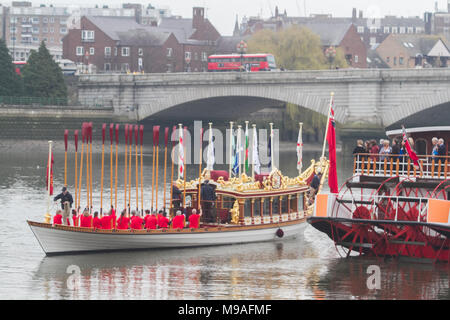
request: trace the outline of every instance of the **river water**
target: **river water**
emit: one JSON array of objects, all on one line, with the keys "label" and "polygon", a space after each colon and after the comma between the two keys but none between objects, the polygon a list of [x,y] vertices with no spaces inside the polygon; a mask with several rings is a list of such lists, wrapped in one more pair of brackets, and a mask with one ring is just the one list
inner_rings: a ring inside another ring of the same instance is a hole
[{"label": "river water", "polygon": [[[46,257],[25,220],[43,221],[47,205],[45,187],[46,148],[45,143],[38,144],[28,141],[11,143],[9,147],[0,146],[0,299],[232,299],[449,299],[449,266],[442,264],[425,264],[358,257],[342,258],[329,238],[308,225],[302,235],[295,239],[277,243],[262,243],[203,248],[159,250]],[[280,168],[284,174],[293,176],[296,172],[295,144],[293,150],[280,153]],[[64,155],[60,144],[55,153],[55,192],[59,191],[64,181]],[[100,173],[101,155],[97,152],[94,157],[94,203],[100,203]],[[350,176],[352,167],[351,159],[338,154],[339,183]],[[381,284],[380,289],[369,289],[367,282],[369,278],[368,267],[374,265],[379,267]],[[144,158],[144,180],[149,186],[151,179],[152,154],[146,152]],[[69,154],[68,171],[69,190],[73,191],[74,155]],[[105,170],[105,182],[104,203],[109,204],[109,165]],[[320,156],[319,152],[304,152],[305,166]],[[72,266],[80,270],[80,282],[71,282]],[[123,158],[119,164],[119,190],[123,190]],[[188,177],[194,178],[198,171],[198,166],[188,167]],[[150,188],[146,188],[146,201],[150,196]],[[161,204],[163,188],[161,184],[159,194]],[[160,167],[159,176],[160,182],[164,172]],[[108,154],[104,163],[110,163]],[[119,204],[123,197],[119,191]],[[52,203],[52,213],[57,207]],[[160,153],[160,164],[164,155]]]}]

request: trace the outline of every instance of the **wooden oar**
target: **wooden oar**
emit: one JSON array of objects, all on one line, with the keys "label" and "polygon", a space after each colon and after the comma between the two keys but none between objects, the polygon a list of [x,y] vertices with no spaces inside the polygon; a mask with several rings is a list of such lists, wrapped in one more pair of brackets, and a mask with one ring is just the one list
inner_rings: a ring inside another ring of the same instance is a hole
[{"label": "wooden oar", "polygon": [[86,146],[87,144],[86,151],[86,183],[87,203],[87,207],[89,211],[90,209],[90,195],[89,188],[90,184],[89,173],[90,173],[89,166],[89,142],[90,130],[89,123],[87,123],[86,126]]},{"label": "wooden oar", "polygon": [[68,141],[68,137],[69,131],[67,129],[64,131],[64,135],[65,153],[65,162],[64,179],[64,186],[67,187],[67,159]]},{"label": "wooden oar", "polygon": [[141,190],[141,215],[145,214],[144,213],[144,209],[143,190],[143,138],[144,126],[142,125],[141,124],[139,129],[140,135],[140,158],[141,162],[140,169],[141,178],[140,176]]},{"label": "wooden oar", "polygon": [[127,176],[127,168],[128,150],[128,124],[125,124],[125,159],[124,178],[124,201],[125,209],[127,209],[127,181],[128,183]]},{"label": "wooden oar", "polygon": [[154,196],[154,192],[155,170],[155,161],[156,151],[155,134],[156,126],[153,126],[153,144],[152,163],[152,189],[151,208],[151,212],[153,213]]},{"label": "wooden oar", "polygon": [[90,152],[90,163],[89,168],[90,174],[89,172],[90,180],[89,179],[90,186],[89,188],[90,192],[90,213],[94,213],[92,212],[93,206],[93,191],[92,164],[92,146],[93,128],[93,124],[91,121],[89,124],[89,128]]},{"label": "wooden oar", "polygon": [[75,208],[77,211],[78,214],[78,205],[77,207],[78,201],[77,203],[78,197],[78,183],[77,185],[78,179],[78,166],[77,168],[78,162],[77,156],[78,146],[78,137],[79,131],[75,129],[74,134],[75,152],[75,185],[74,198]]},{"label": "wooden oar", "polygon": [[111,123],[109,128],[110,142],[110,208],[114,207],[113,206],[113,145],[114,135],[113,137],[114,131],[114,125],[115,124]]},{"label": "wooden oar", "polygon": [[[170,218],[171,218],[173,206],[173,187],[172,187],[174,175],[174,162],[175,164],[174,157],[174,149],[176,141],[171,138],[172,142],[171,160],[172,160],[171,166],[171,170],[170,189],[170,204],[169,209],[170,207],[169,214]],[[172,136],[172,138],[176,131],[176,126],[173,126]]]},{"label": "wooden oar", "polygon": [[115,132],[116,148],[115,157],[116,155],[115,162],[115,204],[114,208],[117,213],[117,201],[118,203],[117,194],[117,190],[118,172],[118,153],[119,135],[119,124],[117,124],[115,128]]},{"label": "wooden oar", "polygon": [[106,124],[103,124],[102,127],[102,157],[101,176],[101,190],[100,209],[100,217],[102,217],[103,203],[103,194],[104,176],[104,149],[106,130]]},{"label": "wooden oar", "polygon": [[80,161],[80,177],[79,181],[78,198],[78,207],[80,210],[81,200],[81,194],[82,180],[83,166],[84,148],[84,144],[86,136],[86,123],[83,123],[81,132],[82,138],[81,158]]},{"label": "wooden oar", "polygon": [[184,153],[183,160],[184,158],[183,175],[183,208],[186,208],[186,165],[187,151],[186,142],[187,130],[187,126],[185,126],[183,132],[183,137]]},{"label": "wooden oar", "polygon": [[200,213],[201,205],[201,174],[203,155],[202,151],[203,139],[203,128],[201,128],[200,137],[200,157],[199,162],[198,189],[198,200],[197,207],[198,213]]},{"label": "wooden oar", "polygon": [[139,186],[138,173],[139,170],[138,165],[138,138],[139,126],[137,125],[134,126],[135,144],[135,174],[136,194],[136,212],[139,213],[138,207],[139,201],[138,190]]},{"label": "wooden oar", "polygon": [[132,182],[131,184],[132,178],[131,179],[132,166],[132,162],[131,164],[132,156],[132,151],[133,131],[133,125],[130,124],[128,128],[129,130],[128,134],[129,142],[129,173],[128,177],[129,181],[129,185],[128,192],[129,192],[128,197],[128,210],[129,216],[131,213],[131,188]]},{"label": "wooden oar", "polygon": [[166,175],[167,157],[167,148],[169,136],[169,129],[167,126],[165,129],[165,146],[164,167],[164,171],[163,190],[163,209],[165,212],[166,204]]}]

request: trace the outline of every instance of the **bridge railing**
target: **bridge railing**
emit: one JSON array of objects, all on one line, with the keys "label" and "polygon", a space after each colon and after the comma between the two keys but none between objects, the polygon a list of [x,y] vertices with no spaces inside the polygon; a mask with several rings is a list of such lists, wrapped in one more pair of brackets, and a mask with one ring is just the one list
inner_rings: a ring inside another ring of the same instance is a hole
[{"label": "bridge railing", "polygon": [[14,96],[0,96],[0,105],[24,105],[45,106],[49,105],[56,106],[65,106],[69,103],[67,98],[45,97],[36,97]]},{"label": "bridge railing", "polygon": [[413,162],[408,155],[393,155],[371,154],[355,154],[354,158],[353,175],[360,175],[384,177],[389,177],[398,176],[416,178],[443,179],[450,178],[450,157],[446,156],[441,156],[419,155],[419,166],[415,166]]}]

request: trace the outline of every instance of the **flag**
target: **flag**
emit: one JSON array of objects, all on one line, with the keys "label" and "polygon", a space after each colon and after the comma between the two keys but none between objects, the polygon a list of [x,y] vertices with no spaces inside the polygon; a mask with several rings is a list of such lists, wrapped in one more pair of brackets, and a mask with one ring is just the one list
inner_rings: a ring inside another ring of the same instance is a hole
[{"label": "flag", "polygon": [[178,176],[179,180],[182,176],[183,178],[184,170],[184,148],[183,133],[183,129],[180,128],[179,131],[179,143],[178,162],[179,169],[178,174]]},{"label": "flag", "polygon": [[254,169],[255,173],[260,174],[260,164],[259,157],[258,146],[257,131],[255,126],[253,129],[253,147],[252,154],[253,158],[252,160],[254,167]]},{"label": "flag", "polygon": [[212,128],[210,128],[209,133],[209,143],[207,155],[207,170],[213,170],[213,166],[215,162],[214,146],[212,134]]},{"label": "flag", "polygon": [[234,135],[233,137],[234,155],[234,159],[232,171],[235,176],[238,176],[240,172],[239,171],[240,167],[239,169],[240,160],[239,158],[240,148],[240,142],[239,144],[240,132],[238,128],[238,131],[236,139],[236,143],[234,143]]},{"label": "flag", "polygon": [[328,180],[329,186],[331,193],[339,193],[337,174],[336,157],[336,139],[335,126],[334,111],[333,106],[334,108],[334,101],[331,97],[329,120],[328,125],[327,140],[329,147],[329,153],[330,167],[329,171]]},{"label": "flag", "polygon": [[272,166],[272,155],[271,157],[272,153],[272,148],[271,144],[272,136],[272,130],[270,133],[268,145],[268,154],[269,160],[268,167],[271,168]]},{"label": "flag", "polygon": [[[53,167],[54,163],[53,152],[51,154],[51,163],[49,163],[47,164],[46,177],[46,187],[48,191],[49,189],[49,195],[53,195]],[[49,185],[49,176],[48,178],[49,170],[49,165],[50,167],[50,188]]]},{"label": "flag", "polygon": [[406,130],[404,126],[402,126],[403,142],[405,143],[405,147],[408,154],[412,161],[413,161],[414,165],[415,168],[418,169],[420,168],[419,162],[418,161],[419,159],[417,155],[412,149],[407,136]]},{"label": "flag", "polygon": [[248,130],[248,126],[246,122],[245,137],[245,169],[245,173],[247,173],[249,169],[249,143]]},{"label": "flag", "polygon": [[297,164],[297,168],[300,173],[302,169],[302,156],[303,148],[302,133],[302,129],[300,126],[299,132],[297,144],[297,159],[298,157]]}]

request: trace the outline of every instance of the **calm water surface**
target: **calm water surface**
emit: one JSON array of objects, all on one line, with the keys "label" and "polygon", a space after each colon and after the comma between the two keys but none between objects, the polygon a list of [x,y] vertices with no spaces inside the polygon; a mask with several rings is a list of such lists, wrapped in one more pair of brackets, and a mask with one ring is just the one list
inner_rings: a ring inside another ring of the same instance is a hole
[{"label": "calm water surface", "polygon": [[[307,225],[303,234],[296,239],[277,243],[264,243],[203,248],[162,250],[46,257],[26,223],[26,219],[42,221],[46,210],[45,177],[46,157],[45,148],[40,152],[15,151],[11,148],[0,153],[0,260],[0,299],[449,299],[449,269],[448,265],[419,264],[377,259],[341,258],[332,241],[325,235]],[[280,168],[284,174],[295,175],[296,156],[294,151],[280,154]],[[371,265],[378,265],[381,270],[381,290],[369,290],[366,283],[369,276],[366,269]],[[55,152],[55,190],[59,192],[64,180],[64,154]],[[101,155],[97,153],[94,157],[94,203],[100,203],[100,173]],[[339,175],[340,183],[351,174],[351,159],[340,157],[339,162]],[[71,274],[66,271],[71,264],[80,267],[81,276],[76,290],[71,290]],[[151,153],[144,156],[144,181],[151,182]],[[108,166],[105,172],[104,203],[109,204],[109,170]],[[69,190],[73,182],[73,155],[69,155]],[[119,190],[123,190],[123,164],[119,164]],[[308,152],[304,154],[306,166],[310,159],[320,157],[318,153]],[[198,167],[188,167],[188,175],[194,178],[198,171]],[[161,168],[159,175],[161,181],[164,172]],[[163,188],[160,184],[160,204]],[[57,208],[52,204],[52,213]]]}]

